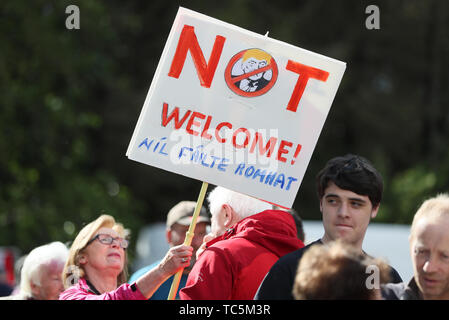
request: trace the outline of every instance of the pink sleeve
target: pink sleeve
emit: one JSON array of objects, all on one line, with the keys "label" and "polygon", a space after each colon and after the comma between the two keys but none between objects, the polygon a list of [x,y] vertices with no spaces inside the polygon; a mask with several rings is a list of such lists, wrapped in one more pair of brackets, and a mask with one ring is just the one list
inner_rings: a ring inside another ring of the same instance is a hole
[{"label": "pink sleeve", "polygon": [[99,295],[87,292],[76,286],[73,286],[66,290],[60,295],[59,300],[147,300],[142,294],[135,284],[131,285],[126,283],[120,286],[115,290]]}]

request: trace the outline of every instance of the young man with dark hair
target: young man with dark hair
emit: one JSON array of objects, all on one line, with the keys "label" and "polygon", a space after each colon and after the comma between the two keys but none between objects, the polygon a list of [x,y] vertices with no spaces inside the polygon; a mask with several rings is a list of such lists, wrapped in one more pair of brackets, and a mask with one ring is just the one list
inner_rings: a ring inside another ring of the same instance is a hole
[{"label": "young man with dark hair", "polygon": [[[302,255],[312,246],[330,242],[339,239],[351,245],[361,252],[364,237],[370,220],[376,217],[378,212],[383,190],[383,182],[380,173],[373,167],[369,161],[360,156],[349,154],[342,157],[336,157],[327,162],[326,166],[319,172],[316,179],[318,195],[325,233],[323,237],[303,248],[288,254],[277,261],[266,276],[255,296],[256,300],[293,300],[292,290],[297,268]],[[403,281],[395,269],[391,267],[391,282],[397,283]]]}]

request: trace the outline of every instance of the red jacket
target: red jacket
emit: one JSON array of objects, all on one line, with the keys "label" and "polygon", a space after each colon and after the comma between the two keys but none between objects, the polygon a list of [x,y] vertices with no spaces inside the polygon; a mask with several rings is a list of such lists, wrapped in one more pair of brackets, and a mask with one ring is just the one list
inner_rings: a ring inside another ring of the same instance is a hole
[{"label": "red jacket", "polygon": [[289,213],[277,210],[267,210],[248,217],[240,221],[223,235],[207,243],[207,248],[199,258],[190,273],[186,285],[179,293],[181,299],[186,300],[252,300],[260,284],[274,263],[285,254],[303,247],[302,241],[297,238],[296,226],[292,217]]}]

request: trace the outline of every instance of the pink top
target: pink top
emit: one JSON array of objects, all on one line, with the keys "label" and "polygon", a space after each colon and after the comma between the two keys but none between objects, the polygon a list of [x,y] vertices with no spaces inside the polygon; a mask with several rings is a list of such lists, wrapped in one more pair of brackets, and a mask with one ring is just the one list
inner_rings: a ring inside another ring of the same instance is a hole
[{"label": "pink top", "polygon": [[140,291],[135,283],[131,284],[125,283],[120,286],[116,289],[112,291],[104,293],[100,295],[95,294],[88,286],[85,279],[81,278],[78,283],[69,288],[60,294],[59,300],[146,300],[146,298]]}]

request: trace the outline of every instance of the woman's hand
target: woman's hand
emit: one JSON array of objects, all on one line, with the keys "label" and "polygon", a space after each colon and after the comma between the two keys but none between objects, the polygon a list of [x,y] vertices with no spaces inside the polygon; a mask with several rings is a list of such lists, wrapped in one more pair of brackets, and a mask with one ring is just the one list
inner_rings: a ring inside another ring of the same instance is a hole
[{"label": "woman's hand", "polygon": [[150,270],[136,281],[137,286],[141,292],[147,299],[151,297],[161,284],[178,271],[185,267],[189,266],[193,250],[191,246],[180,245],[170,248],[169,250],[158,266]]},{"label": "woman's hand", "polygon": [[193,250],[191,246],[182,245],[178,245],[169,249],[169,250],[159,265],[160,269],[166,274],[170,276],[175,273],[181,269],[189,266]]}]

